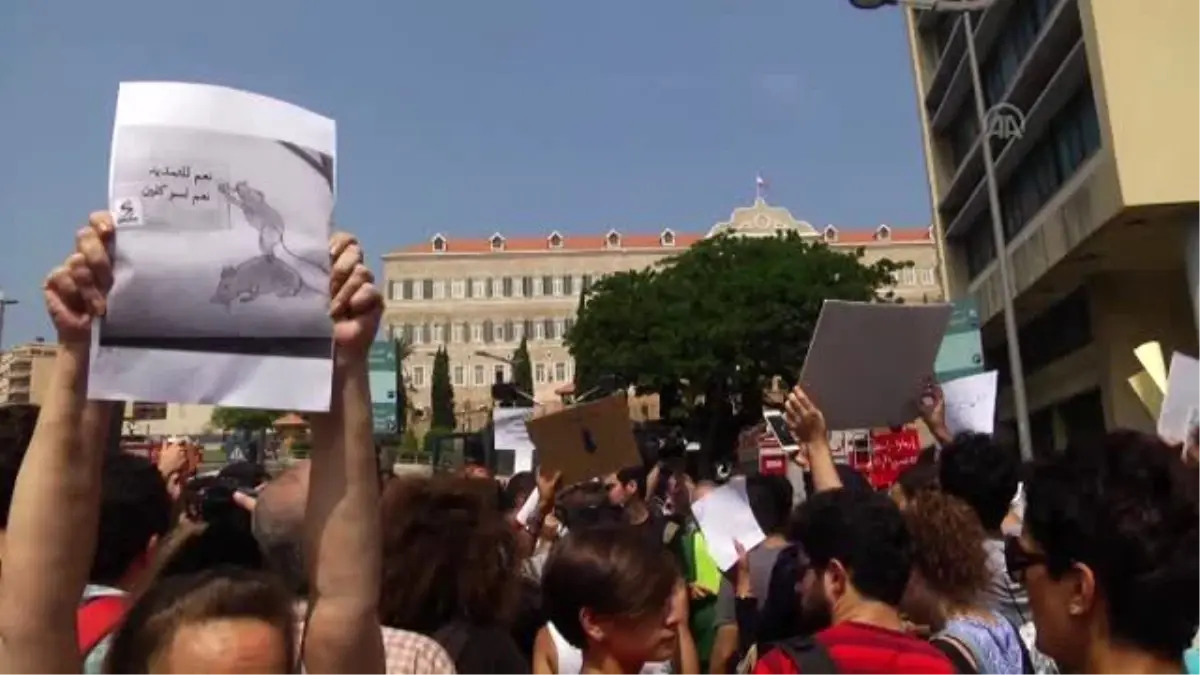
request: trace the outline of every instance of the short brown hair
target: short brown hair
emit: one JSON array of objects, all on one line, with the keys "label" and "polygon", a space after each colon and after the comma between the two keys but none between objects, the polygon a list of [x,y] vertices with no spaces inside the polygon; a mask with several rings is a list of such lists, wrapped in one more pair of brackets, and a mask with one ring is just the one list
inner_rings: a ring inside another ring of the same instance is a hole
[{"label": "short brown hair", "polygon": [[950,602],[962,605],[972,605],[987,585],[990,577],[984,545],[986,534],[973,509],[965,502],[939,490],[922,490],[903,513],[913,544],[913,570],[919,573],[929,588]]},{"label": "short brown hair", "polygon": [[501,511],[495,482],[443,474],[432,477],[399,477],[388,485],[382,499],[383,549],[383,571],[380,604],[381,620],[386,626],[430,634],[456,618],[476,623],[507,623],[515,611],[519,585],[516,533]]},{"label": "short brown hair", "polygon": [[296,665],[295,635],[296,619],[291,594],[274,578],[263,573],[233,566],[211,568],[199,573],[158,579],[133,603],[116,633],[106,658],[104,671],[114,673],[150,673],[150,666],[155,657],[170,644],[177,631],[185,625],[223,618],[248,618],[261,620],[279,630],[284,635],[286,652],[282,656],[288,664]]},{"label": "short brown hair", "polygon": [[586,646],[586,636],[578,615],[584,607],[604,616],[636,616],[661,609],[670,599],[681,576],[668,549],[632,526],[621,524],[599,526],[571,532],[554,547],[545,566],[542,578],[543,604],[549,619],[568,642],[580,650]]}]

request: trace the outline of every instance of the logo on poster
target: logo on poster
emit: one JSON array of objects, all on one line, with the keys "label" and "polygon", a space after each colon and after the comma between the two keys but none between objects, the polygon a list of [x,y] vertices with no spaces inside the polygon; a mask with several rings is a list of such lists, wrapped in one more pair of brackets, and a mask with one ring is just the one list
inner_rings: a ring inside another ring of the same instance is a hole
[{"label": "logo on poster", "polygon": [[133,199],[128,198],[121,200],[117,208],[116,219],[116,225],[133,225],[140,222],[140,209]]}]

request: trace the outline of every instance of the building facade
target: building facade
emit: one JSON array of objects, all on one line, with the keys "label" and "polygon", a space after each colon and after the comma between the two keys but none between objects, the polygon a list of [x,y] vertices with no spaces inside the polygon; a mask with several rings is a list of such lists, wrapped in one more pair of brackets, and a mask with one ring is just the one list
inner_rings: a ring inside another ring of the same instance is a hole
[{"label": "building facade", "polygon": [[222,431],[212,427],[211,420],[215,406],[203,404],[151,403],[134,402],[126,404],[123,433],[127,435],[149,436],[154,437],[187,436],[195,438],[207,437]]},{"label": "building facade", "polygon": [[[1132,350],[1146,341],[1158,340],[1165,350],[1196,354],[1198,143],[1198,3],[1194,0],[999,0],[972,15],[989,136],[999,190],[1005,245],[1010,268],[1035,451],[1046,451],[1103,428],[1128,427],[1153,430],[1154,424],[1127,382],[1141,369]],[[1001,371],[1000,419],[1013,418],[1002,313],[1004,296],[999,274],[971,74],[967,60],[965,23],[957,13],[907,12],[907,22],[938,245],[952,298],[973,295],[981,316],[987,365]]]},{"label": "building facade", "polygon": [[0,404],[19,405],[30,404],[40,406],[50,381],[57,345],[40,342],[33,342],[14,347],[0,355]]},{"label": "building facade", "polygon": [[752,205],[734,210],[729,219],[713,226],[706,234],[677,232],[669,228],[653,234],[612,231],[599,235],[567,235],[554,231],[535,237],[506,237],[499,232],[486,239],[466,239],[437,234],[425,241],[384,255],[386,297],[385,328],[394,337],[405,339],[414,351],[404,365],[414,408],[428,410],[434,353],[443,345],[449,353],[451,377],[460,414],[460,428],[471,430],[483,424],[491,407],[490,388],[497,378],[512,379],[510,359],[523,337],[528,338],[537,401],[550,403],[556,400],[555,391],[574,380],[574,365],[562,337],[572,326],[583,288],[607,274],[647,267],[686,248],[706,236],[727,232],[740,236],[772,236],[784,232],[799,232],[803,237],[820,238],[834,247],[865,248],[867,263],[883,258],[914,263],[898,275],[896,293],[909,302],[937,301],[943,296],[930,228],[893,228],[883,224],[872,230],[817,227],[794,218],[786,208],[774,206],[759,198]]},{"label": "building facade", "polygon": [[[0,405],[41,405],[50,382],[54,359],[58,348],[57,344],[34,342],[16,346],[0,355]],[[210,423],[213,407],[209,405],[146,403],[134,402],[125,404],[123,433],[130,435],[159,436],[188,435],[199,436],[214,433]]]}]

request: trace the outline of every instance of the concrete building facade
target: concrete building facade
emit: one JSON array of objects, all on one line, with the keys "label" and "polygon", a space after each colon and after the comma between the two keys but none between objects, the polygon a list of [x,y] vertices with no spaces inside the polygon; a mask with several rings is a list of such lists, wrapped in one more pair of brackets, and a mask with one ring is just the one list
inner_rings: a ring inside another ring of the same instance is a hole
[{"label": "concrete building facade", "polygon": [[57,352],[57,345],[40,342],[32,342],[13,347],[0,355],[0,404],[19,405],[29,404],[40,406],[50,379],[54,359]]},{"label": "concrete building facade", "polygon": [[[1010,264],[1035,451],[1044,452],[1095,431],[1114,427],[1155,428],[1126,379],[1141,370],[1132,350],[1141,343],[1157,339],[1169,356],[1172,349],[1196,355],[1198,144],[1198,3],[1194,0],[999,0],[972,16],[1000,197],[1006,251]],[[1013,417],[1002,316],[1003,298],[992,231],[979,130],[967,60],[964,23],[958,14],[908,11],[907,22],[938,245],[952,298],[973,295],[981,314],[987,366],[1001,370],[1001,419]],[[994,134],[993,121],[1015,121],[1007,133]]]},{"label": "concrete building facade", "polygon": [[508,380],[512,375],[508,361],[524,336],[528,338],[533,367],[536,400],[553,404],[556,391],[574,380],[574,364],[561,338],[572,326],[582,290],[602,276],[633,269],[643,269],[680,252],[706,236],[727,232],[740,236],[770,236],[791,231],[847,249],[865,248],[867,263],[883,258],[914,263],[898,275],[896,293],[909,302],[937,301],[943,297],[931,231],[927,226],[903,228],[881,225],[873,229],[841,229],[831,225],[818,228],[759,198],[751,205],[735,209],[727,220],[714,225],[705,233],[685,233],[666,228],[656,233],[628,233],[614,229],[602,234],[568,235],[554,230],[535,237],[505,237],[501,232],[484,239],[457,238],[441,233],[383,256],[386,302],[384,329],[391,336],[404,338],[414,349],[404,368],[415,408],[428,409],[433,356],[444,345],[450,356],[451,379],[461,415],[460,428],[479,428],[491,407],[490,386],[498,376]]},{"label": "concrete building facade", "polygon": [[[41,405],[50,382],[54,359],[58,348],[57,344],[34,342],[16,346],[0,355],[0,405]],[[136,402],[125,404],[123,433],[133,435],[156,436],[171,436],[176,435],[199,436],[213,433],[210,422],[214,407],[208,405],[146,403]]]}]

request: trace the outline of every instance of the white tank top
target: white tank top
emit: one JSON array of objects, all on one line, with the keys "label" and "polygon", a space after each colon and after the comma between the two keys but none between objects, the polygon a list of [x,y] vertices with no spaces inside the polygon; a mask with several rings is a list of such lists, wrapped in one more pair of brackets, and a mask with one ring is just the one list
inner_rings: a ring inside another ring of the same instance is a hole
[{"label": "white tank top", "polygon": [[[577,649],[566,640],[552,623],[546,623],[547,627],[552,638],[556,650],[557,672],[561,675],[576,675],[582,672],[583,659],[581,650]],[[640,672],[644,675],[668,675],[672,672],[670,661],[646,663]]]}]

